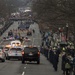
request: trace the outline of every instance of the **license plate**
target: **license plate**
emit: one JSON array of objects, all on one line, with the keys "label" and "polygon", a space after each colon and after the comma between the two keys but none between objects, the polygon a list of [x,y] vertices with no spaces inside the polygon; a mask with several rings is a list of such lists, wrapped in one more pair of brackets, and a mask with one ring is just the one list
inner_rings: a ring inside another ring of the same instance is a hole
[{"label": "license plate", "polygon": [[32,56],[34,54],[30,53],[29,56]]}]

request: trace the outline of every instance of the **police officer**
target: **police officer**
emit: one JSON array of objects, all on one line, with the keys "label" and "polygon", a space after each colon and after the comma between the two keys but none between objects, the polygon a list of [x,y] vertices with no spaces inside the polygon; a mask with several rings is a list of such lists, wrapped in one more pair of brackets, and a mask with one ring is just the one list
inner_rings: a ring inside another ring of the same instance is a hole
[{"label": "police officer", "polygon": [[74,55],[73,62],[73,75],[75,75],[75,57]]},{"label": "police officer", "polygon": [[66,53],[64,52],[63,51],[62,56],[61,67],[62,72],[63,70],[63,74],[65,74],[65,69],[66,57]]},{"label": "police officer", "polygon": [[52,47],[50,49],[50,53],[49,57],[50,63],[54,64],[53,63],[53,57],[54,53]]},{"label": "police officer", "polygon": [[69,56],[71,55],[67,54],[65,65],[65,71],[66,75],[70,75],[71,67],[70,57]]},{"label": "police officer", "polygon": [[74,57],[74,53],[75,49],[74,51],[74,46],[71,46],[70,50],[70,54],[73,58]]},{"label": "police officer", "polygon": [[35,33],[35,30],[33,28],[33,33]]},{"label": "police officer", "polygon": [[71,50],[70,45],[68,45],[66,51],[67,55],[68,53],[69,55]]},{"label": "police officer", "polygon": [[53,67],[56,72],[58,68],[58,63],[59,59],[58,61],[58,56],[56,52],[56,48],[54,48],[53,53],[54,51],[53,58]]}]

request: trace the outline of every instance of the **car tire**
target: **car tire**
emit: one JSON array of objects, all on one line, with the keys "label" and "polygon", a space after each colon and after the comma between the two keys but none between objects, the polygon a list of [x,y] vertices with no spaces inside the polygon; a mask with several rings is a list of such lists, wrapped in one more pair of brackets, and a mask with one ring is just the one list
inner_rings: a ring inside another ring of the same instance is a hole
[{"label": "car tire", "polygon": [[24,64],[24,62],[26,61],[22,60],[22,64]]},{"label": "car tire", "polygon": [[7,56],[6,59],[7,61]]},{"label": "car tire", "polygon": [[10,57],[7,57],[7,60],[10,60]]},{"label": "car tire", "polygon": [[37,60],[37,64],[40,64],[40,60]]},{"label": "car tire", "polygon": [[5,62],[5,59],[2,59],[2,62]]},{"label": "car tire", "polygon": [[24,64],[24,62],[25,62],[23,58],[22,59],[22,64]]}]

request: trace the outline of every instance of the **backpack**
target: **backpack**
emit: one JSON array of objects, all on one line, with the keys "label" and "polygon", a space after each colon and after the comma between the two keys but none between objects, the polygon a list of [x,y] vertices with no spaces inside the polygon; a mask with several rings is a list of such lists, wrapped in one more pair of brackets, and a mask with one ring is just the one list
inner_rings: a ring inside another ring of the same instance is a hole
[{"label": "backpack", "polygon": [[71,67],[69,63],[66,63],[65,65],[65,69],[70,69]]}]

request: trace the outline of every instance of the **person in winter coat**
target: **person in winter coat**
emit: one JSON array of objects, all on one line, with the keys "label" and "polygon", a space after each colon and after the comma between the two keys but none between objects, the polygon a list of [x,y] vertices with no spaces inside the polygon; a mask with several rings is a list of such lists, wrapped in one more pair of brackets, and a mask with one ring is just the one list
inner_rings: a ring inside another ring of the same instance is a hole
[{"label": "person in winter coat", "polygon": [[53,67],[56,72],[58,68],[58,63],[59,59],[58,61],[58,56],[56,52],[56,50],[54,50],[53,61]]},{"label": "person in winter coat", "polygon": [[56,53],[58,57],[58,63],[59,61],[59,55],[61,52],[60,48],[57,48]]},{"label": "person in winter coat", "polygon": [[51,64],[52,63],[53,65],[53,57],[54,53],[52,49],[51,47],[50,52],[49,59]]},{"label": "person in winter coat", "polygon": [[73,75],[75,75],[75,57],[74,55],[73,62]]},{"label": "person in winter coat", "polygon": [[70,46],[67,46],[66,53],[69,54],[70,54],[71,49]]},{"label": "person in winter coat", "polygon": [[73,46],[71,46],[70,53],[71,56],[74,57],[74,51],[75,51]]},{"label": "person in winter coat", "polygon": [[69,55],[67,55],[65,63],[65,71],[66,75],[70,75],[71,65],[69,57]]},{"label": "person in winter coat", "polygon": [[67,56],[65,52],[63,52],[61,65],[61,69],[63,72],[64,75],[65,73],[65,69],[66,57]]},{"label": "person in winter coat", "polygon": [[33,33],[35,33],[35,30],[33,28]]}]

